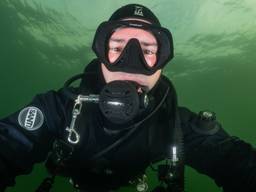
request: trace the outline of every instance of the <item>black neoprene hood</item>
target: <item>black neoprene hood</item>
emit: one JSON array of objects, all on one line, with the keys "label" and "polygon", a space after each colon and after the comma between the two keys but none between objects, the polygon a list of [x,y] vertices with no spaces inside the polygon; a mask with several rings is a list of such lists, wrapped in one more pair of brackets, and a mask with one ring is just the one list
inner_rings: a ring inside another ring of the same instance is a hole
[{"label": "black neoprene hood", "polygon": [[109,21],[116,21],[128,18],[134,18],[146,20],[150,22],[150,23],[160,27],[161,25],[158,19],[154,13],[148,8],[142,5],[138,4],[129,4],[124,6],[123,6],[115,11],[111,16],[109,19]]}]

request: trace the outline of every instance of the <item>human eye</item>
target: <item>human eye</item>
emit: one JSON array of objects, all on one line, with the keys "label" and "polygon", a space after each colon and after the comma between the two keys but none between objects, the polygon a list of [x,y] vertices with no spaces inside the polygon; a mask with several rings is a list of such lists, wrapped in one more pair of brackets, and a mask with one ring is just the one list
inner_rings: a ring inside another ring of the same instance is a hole
[{"label": "human eye", "polygon": [[146,55],[153,55],[157,53],[153,50],[147,49],[143,49],[143,54]]},{"label": "human eye", "polygon": [[108,49],[112,52],[118,53],[122,52],[122,47],[111,47]]}]

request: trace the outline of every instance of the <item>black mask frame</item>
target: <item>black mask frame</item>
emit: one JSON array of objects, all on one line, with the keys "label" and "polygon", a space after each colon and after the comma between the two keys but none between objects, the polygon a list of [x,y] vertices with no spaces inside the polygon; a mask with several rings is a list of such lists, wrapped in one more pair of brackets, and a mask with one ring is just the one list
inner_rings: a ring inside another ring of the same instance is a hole
[{"label": "black mask frame", "polygon": [[[147,75],[151,75],[159,69],[161,69],[172,59],[174,55],[173,40],[171,32],[168,29],[151,24],[139,21],[130,20],[128,21],[107,21],[100,24],[95,34],[93,42],[92,48],[96,55],[100,60],[107,68],[108,70],[113,71],[125,71],[125,66],[122,65],[122,57],[124,54],[122,53],[116,61],[112,63],[109,62],[108,55],[108,45],[110,37],[114,33],[116,29],[120,28],[129,27],[142,29],[151,32],[157,40],[158,47],[156,64],[152,67],[150,67],[145,63],[145,59],[140,59],[143,64],[143,70],[142,66],[138,72],[135,65],[133,70],[127,71],[133,73],[141,73]],[[129,42],[128,42],[123,52],[124,52]]]}]

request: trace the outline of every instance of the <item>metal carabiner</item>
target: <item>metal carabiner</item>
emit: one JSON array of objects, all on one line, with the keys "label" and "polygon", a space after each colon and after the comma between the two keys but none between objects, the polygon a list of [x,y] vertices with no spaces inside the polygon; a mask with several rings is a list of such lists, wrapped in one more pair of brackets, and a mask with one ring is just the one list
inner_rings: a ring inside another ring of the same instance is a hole
[{"label": "metal carabiner", "polygon": [[69,133],[68,137],[68,141],[73,144],[75,144],[79,143],[80,139],[80,135],[78,133],[75,129],[75,125],[76,121],[78,115],[80,115],[82,107],[81,97],[79,94],[77,98],[75,101],[75,102],[72,113],[72,118],[70,126],[66,128],[66,131],[70,132]]}]

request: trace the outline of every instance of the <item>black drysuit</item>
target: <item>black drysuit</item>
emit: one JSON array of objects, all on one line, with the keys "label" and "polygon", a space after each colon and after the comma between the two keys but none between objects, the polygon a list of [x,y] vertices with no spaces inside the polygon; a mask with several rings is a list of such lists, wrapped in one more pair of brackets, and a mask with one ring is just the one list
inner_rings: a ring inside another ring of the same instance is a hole
[{"label": "black drysuit", "polygon": [[[71,177],[74,182],[78,184],[80,188],[91,189],[95,182],[102,181],[102,186],[108,188],[117,188],[121,185],[125,184],[134,177],[142,173],[150,163],[164,158],[163,151],[166,138],[165,131],[169,127],[167,122],[169,117],[165,104],[146,121],[141,124],[131,136],[119,145],[95,160],[91,162],[90,157],[99,152],[126,135],[128,131],[123,131],[116,133],[111,130],[109,123],[104,123],[104,119],[100,114],[97,104],[85,104],[83,112],[85,121],[81,120],[79,124],[78,131],[81,137],[81,141],[74,149],[73,154],[66,167],[65,175]],[[53,142],[57,139],[66,140],[67,134],[66,128],[70,125],[74,101],[65,94],[63,88],[58,91],[50,91],[46,93],[35,96],[31,103],[30,103],[22,109],[0,120],[0,189],[4,190],[7,187],[15,184],[14,178],[18,175],[30,173],[33,165],[37,163],[45,161],[52,148]],[[194,168],[199,172],[205,174],[214,179],[217,185],[221,187],[227,192],[244,191],[248,192],[252,191],[256,191],[256,153],[252,146],[236,137],[231,136],[225,132],[217,121],[213,120],[209,123],[202,119],[198,115],[183,107],[177,107],[180,118],[184,144],[185,164]],[[102,75],[99,69],[99,61],[93,61],[90,66],[96,66],[96,74],[100,74],[94,80],[86,81],[86,84],[82,82],[82,89],[75,89],[75,91],[84,93],[88,92],[97,94],[104,83],[102,83]],[[161,86],[161,82],[166,80],[162,77],[155,89],[154,94],[160,97],[164,92]],[[86,86],[92,86],[87,90]]]}]

